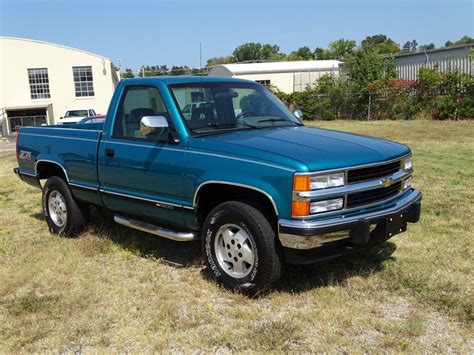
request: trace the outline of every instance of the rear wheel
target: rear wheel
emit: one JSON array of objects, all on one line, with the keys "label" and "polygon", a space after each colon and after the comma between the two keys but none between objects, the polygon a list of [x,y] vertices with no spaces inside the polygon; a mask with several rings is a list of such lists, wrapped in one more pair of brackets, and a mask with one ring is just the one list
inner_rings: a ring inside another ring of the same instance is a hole
[{"label": "rear wheel", "polygon": [[276,251],[275,234],[270,224],[260,211],[251,206],[241,202],[231,201],[220,204],[211,211],[203,224],[202,247],[206,259],[207,265],[218,282],[231,289],[237,289],[249,294],[256,294],[270,288],[280,278],[281,270],[281,263]]},{"label": "rear wheel", "polygon": [[58,234],[64,234],[70,236],[77,234],[85,225],[87,220],[87,206],[82,205],[74,199],[68,186],[64,180],[56,176],[47,179],[43,189],[42,203],[43,201],[43,212],[51,233]]}]

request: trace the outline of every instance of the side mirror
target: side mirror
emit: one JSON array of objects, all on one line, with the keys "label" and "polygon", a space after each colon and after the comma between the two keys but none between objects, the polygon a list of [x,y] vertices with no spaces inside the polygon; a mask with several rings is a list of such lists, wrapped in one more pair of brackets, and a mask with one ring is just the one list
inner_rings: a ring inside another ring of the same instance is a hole
[{"label": "side mirror", "polygon": [[[140,122],[140,132],[144,135],[148,135],[152,133],[163,133],[164,130],[169,127],[167,119],[163,116],[143,116]],[[161,130],[161,132],[157,131]]]},{"label": "side mirror", "polygon": [[62,115],[59,119],[63,119]]},{"label": "side mirror", "polygon": [[302,111],[299,109],[298,109],[294,111],[294,116],[300,120],[302,119],[303,115]]}]

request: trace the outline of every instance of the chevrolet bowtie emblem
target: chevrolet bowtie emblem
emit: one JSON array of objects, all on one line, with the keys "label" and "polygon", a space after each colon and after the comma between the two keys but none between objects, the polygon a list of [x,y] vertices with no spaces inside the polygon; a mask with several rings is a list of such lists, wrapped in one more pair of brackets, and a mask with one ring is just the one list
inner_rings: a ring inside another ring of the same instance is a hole
[{"label": "chevrolet bowtie emblem", "polygon": [[392,185],[393,183],[393,179],[391,178],[385,178],[380,181],[380,185],[384,187],[388,187]]}]

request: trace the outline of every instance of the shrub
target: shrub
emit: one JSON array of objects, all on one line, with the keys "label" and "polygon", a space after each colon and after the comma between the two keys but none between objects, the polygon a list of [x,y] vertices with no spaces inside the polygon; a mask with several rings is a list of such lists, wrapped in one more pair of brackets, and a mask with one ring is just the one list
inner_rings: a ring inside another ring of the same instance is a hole
[{"label": "shrub", "polygon": [[[315,86],[304,91],[287,94],[280,91],[274,87],[270,89],[291,109],[300,109],[305,113],[304,120],[318,119],[322,120],[345,119],[413,119],[420,116],[428,116],[434,119],[443,120],[450,119],[454,120],[474,118],[474,79],[468,75],[454,71],[441,74],[436,66],[434,69],[420,68],[418,81],[399,79],[393,79],[391,75],[383,79],[374,80],[361,87],[361,80],[357,83],[352,82],[346,77],[336,77],[329,75],[323,75]],[[382,70],[377,65],[377,70]]]}]

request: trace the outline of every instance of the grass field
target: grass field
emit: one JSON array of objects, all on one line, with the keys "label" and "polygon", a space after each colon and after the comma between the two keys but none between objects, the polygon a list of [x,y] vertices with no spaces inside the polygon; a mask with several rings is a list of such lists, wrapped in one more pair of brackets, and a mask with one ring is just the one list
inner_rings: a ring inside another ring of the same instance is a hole
[{"label": "grass field", "polygon": [[424,192],[422,221],[376,249],[349,257],[306,267],[289,267],[285,272],[282,283],[272,292],[260,299],[250,299],[220,288],[209,278],[199,251],[199,243],[181,244],[114,225],[108,213],[96,214],[89,229],[75,240],[49,234],[41,212],[41,192],[19,181],[11,172],[17,161],[12,153],[0,153],[0,352],[35,351],[116,351],[203,350],[218,351],[235,350],[330,351],[448,351],[473,352],[474,262],[474,122],[345,122],[318,122],[319,126],[373,135],[406,143],[413,149],[415,169],[414,185]]}]

